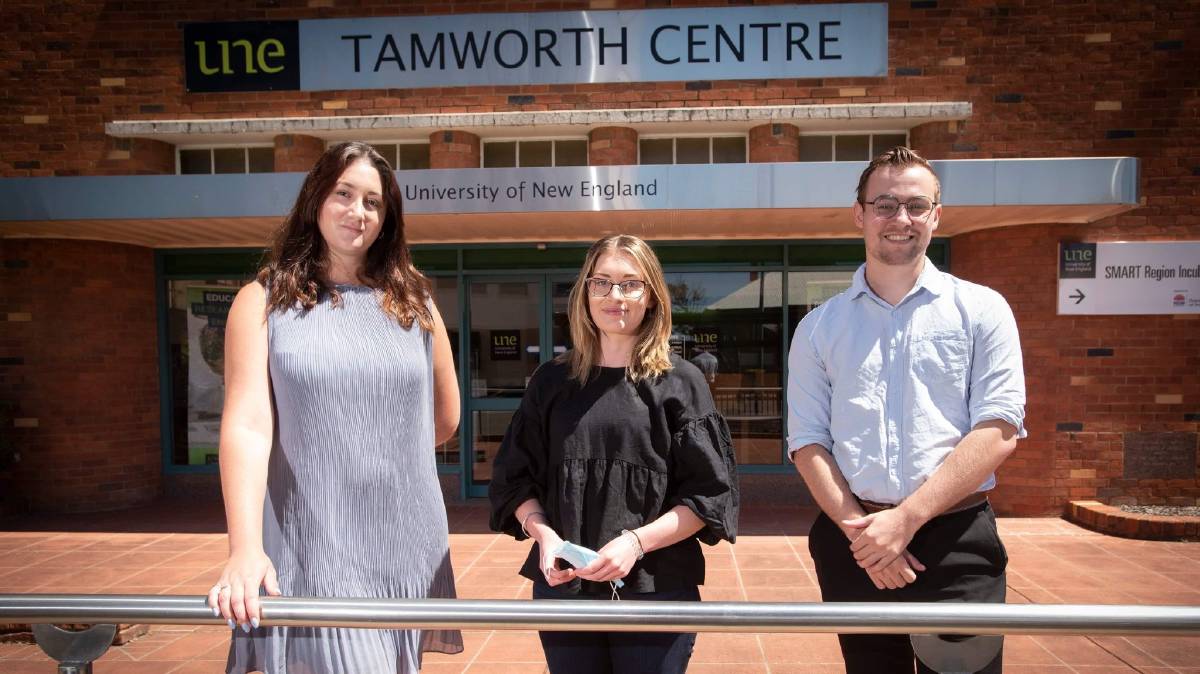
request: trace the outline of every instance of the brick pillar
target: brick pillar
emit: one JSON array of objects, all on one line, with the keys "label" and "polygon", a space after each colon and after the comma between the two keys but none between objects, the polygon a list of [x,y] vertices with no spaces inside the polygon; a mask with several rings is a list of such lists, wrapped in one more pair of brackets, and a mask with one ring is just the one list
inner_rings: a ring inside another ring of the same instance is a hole
[{"label": "brick pillar", "polygon": [[632,128],[624,127],[599,127],[589,132],[589,165],[636,165],[638,161],[638,132]]},{"label": "brick pillar", "polygon": [[968,142],[960,142],[960,135],[964,123],[957,121],[944,122],[940,121],[922,124],[912,128],[909,132],[909,147],[928,159],[941,158],[952,158],[979,157],[978,148]]},{"label": "brick pillar", "polygon": [[275,172],[308,172],[325,151],[325,140],[316,137],[293,134],[282,134],[274,137]]},{"label": "brick pillar", "polygon": [[0,335],[0,437],[0,511],[71,513],[121,509],[147,504],[162,492],[162,455],[153,249],[138,246],[92,241],[39,239],[8,239],[0,247]]},{"label": "brick pillar", "polygon": [[133,164],[132,168],[134,173],[143,174],[163,174],[170,175],[176,172],[175,146],[169,143],[150,139],[131,139],[129,153]]},{"label": "brick pillar", "polygon": [[793,162],[798,161],[800,156],[799,135],[799,128],[793,124],[779,123],[756,126],[749,130],[749,161],[754,163],[773,162]]},{"label": "brick pillar", "polygon": [[479,168],[481,164],[481,146],[479,136],[465,131],[449,130],[441,130],[430,133],[430,168],[436,169],[445,168]]},{"label": "brick pillar", "polygon": [[103,159],[97,162],[93,168],[94,175],[135,175],[142,174],[168,175],[176,173],[175,145],[157,140],[136,138],[109,138],[109,147]]}]

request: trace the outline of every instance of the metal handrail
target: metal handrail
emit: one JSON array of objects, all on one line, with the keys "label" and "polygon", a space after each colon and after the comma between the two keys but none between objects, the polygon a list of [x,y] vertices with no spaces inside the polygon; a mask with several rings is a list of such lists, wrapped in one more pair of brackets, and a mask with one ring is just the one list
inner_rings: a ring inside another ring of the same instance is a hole
[{"label": "metal handrail", "polygon": [[[971,603],[796,603],[555,600],[349,599],[280,597],[263,597],[261,601],[263,626],[316,626],[391,629],[480,628],[504,630],[746,632],[982,634],[1085,634],[1200,635],[1200,606],[975,604]],[[0,594],[0,623],[165,624],[223,625],[200,596],[134,595]]]}]

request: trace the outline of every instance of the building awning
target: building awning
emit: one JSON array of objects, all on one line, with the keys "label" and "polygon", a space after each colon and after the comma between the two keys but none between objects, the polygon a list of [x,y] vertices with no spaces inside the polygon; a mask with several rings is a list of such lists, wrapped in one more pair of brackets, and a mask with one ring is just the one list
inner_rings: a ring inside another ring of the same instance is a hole
[{"label": "building awning", "polygon": [[[854,188],[866,162],[796,163],[429,170],[399,172],[410,243],[588,241],[605,232],[622,231],[657,240],[843,238],[857,236],[850,213]],[[112,176],[0,179],[0,237],[93,239],[167,248],[182,247],[263,246],[293,202],[304,175],[298,172],[234,175]],[[981,229],[1044,223],[1091,223],[1138,207],[1138,160],[1126,157],[1034,159],[950,160],[932,162],[942,179],[944,208],[939,235],[948,236]]]},{"label": "building awning", "polygon": [[755,126],[772,123],[790,123],[802,127],[806,133],[862,131],[870,132],[907,130],[926,123],[969,120],[974,106],[965,101],[938,102],[689,107],[685,108],[615,108],[574,110],[412,114],[180,120],[119,120],[105,123],[105,133],[111,137],[152,139],[179,145],[271,143],[276,135],[289,134],[309,135],[331,141],[356,140],[376,141],[427,140],[431,132],[457,128],[484,137],[551,137],[562,135],[581,137],[596,127],[617,126],[631,128],[645,134],[692,133],[743,133]]}]

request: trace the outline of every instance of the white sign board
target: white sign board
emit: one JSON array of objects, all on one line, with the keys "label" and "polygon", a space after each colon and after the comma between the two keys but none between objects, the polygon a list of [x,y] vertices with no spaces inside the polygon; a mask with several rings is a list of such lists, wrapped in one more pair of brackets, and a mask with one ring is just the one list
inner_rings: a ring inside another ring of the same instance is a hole
[{"label": "white sign board", "polygon": [[1061,243],[1059,251],[1058,315],[1107,315],[1200,314],[1200,241],[1177,241],[1173,242],[1151,242]]},{"label": "white sign board", "polygon": [[520,84],[620,83],[659,81],[857,77],[885,77],[888,63],[888,6],[884,3],[831,4],[604,11],[545,12],[304,20],[299,22],[299,89],[310,91]]}]

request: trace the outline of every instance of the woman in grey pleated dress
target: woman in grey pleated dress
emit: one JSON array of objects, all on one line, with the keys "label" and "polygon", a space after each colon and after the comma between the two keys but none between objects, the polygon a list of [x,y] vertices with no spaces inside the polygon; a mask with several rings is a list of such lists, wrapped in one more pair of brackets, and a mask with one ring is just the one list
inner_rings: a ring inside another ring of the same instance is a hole
[{"label": "woman in grey pleated dress", "polygon": [[344,143],[328,149],[310,172],[258,278],[240,291],[231,308],[226,329],[226,396],[220,442],[220,462],[231,556],[208,597],[214,612],[225,617],[233,633],[227,671],[289,674],[417,672],[424,652],[458,653],[463,649],[460,632],[451,630],[383,630],[260,626],[259,595],[396,598],[455,597],[446,514],[436,473],[434,446],[452,435],[459,418],[459,397],[447,331],[431,298],[429,281],[414,268],[404,236],[399,187],[387,162],[367,144]]}]

